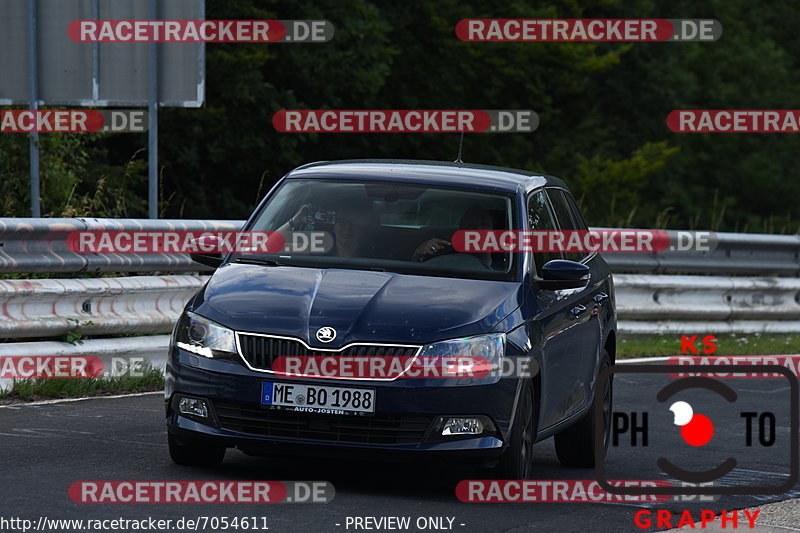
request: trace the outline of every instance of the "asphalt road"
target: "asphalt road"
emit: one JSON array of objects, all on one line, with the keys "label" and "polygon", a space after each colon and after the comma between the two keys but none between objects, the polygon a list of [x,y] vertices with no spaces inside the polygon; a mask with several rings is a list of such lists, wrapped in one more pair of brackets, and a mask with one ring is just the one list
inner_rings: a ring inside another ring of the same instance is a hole
[{"label": "asphalt road", "polygon": [[[418,517],[452,517],[452,530],[465,532],[537,530],[546,531],[642,531],[633,522],[634,513],[644,508],[697,512],[701,509],[732,510],[795,498],[800,494],[800,484],[784,494],[769,496],[724,496],[712,503],[667,502],[646,506],[618,503],[462,503],[455,497],[454,488],[461,479],[473,479],[479,475],[472,467],[443,464],[401,464],[300,458],[295,460],[254,458],[230,449],[221,468],[195,469],[176,466],[169,460],[165,436],[162,398],[159,394],[132,397],[92,399],[43,405],[19,405],[0,408],[0,531],[14,531],[8,523],[2,528],[2,519],[25,518],[36,522],[40,516],[59,519],[118,518],[142,519],[148,517],[163,519],[199,516],[263,516],[270,531],[356,531],[346,527],[347,517],[411,516],[411,531],[419,531],[414,524]],[[279,504],[273,505],[77,504],[68,499],[67,488],[78,480],[325,480],[333,483],[337,494],[329,504]],[[654,454],[676,451],[674,442],[652,443],[658,432],[652,431],[650,449],[614,450],[606,466],[611,478],[652,479]],[[775,483],[786,470],[785,449],[778,447],[748,456],[735,484],[756,480]],[[640,408],[658,385],[650,375],[628,375],[616,381],[615,412],[629,412]],[[556,459],[551,438],[537,445],[535,452],[536,479],[592,479],[595,471],[560,467]],[[773,411],[778,421],[787,419],[788,407],[785,381],[748,379],[748,393]],[[713,420],[723,420],[729,407],[706,401],[702,411]],[[681,451],[682,466],[699,470],[710,467],[707,460]],[[789,429],[780,423],[776,429],[778,440],[785,439]]]}]

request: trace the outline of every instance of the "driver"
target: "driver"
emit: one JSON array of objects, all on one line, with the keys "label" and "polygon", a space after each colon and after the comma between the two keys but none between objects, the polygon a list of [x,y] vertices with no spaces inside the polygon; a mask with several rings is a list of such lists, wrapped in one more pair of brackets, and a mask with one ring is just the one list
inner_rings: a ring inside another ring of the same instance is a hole
[{"label": "driver", "polygon": [[[462,216],[459,223],[459,229],[482,230],[492,230],[493,226],[491,214],[485,209],[478,204],[474,204],[467,209]],[[437,256],[447,253],[453,253],[452,243],[444,239],[434,237],[427,240],[417,247],[413,254],[413,258],[417,261],[427,261]],[[487,267],[491,268],[492,262],[492,255],[490,251],[469,253],[478,259]]]}]

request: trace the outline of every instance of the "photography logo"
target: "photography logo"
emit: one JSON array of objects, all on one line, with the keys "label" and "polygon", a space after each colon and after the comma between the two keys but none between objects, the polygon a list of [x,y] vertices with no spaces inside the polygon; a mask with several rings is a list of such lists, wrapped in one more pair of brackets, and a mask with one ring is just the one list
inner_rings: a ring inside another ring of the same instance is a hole
[{"label": "photography logo", "polygon": [[[752,378],[778,374],[787,380],[743,379],[731,380],[734,386],[706,376],[721,372],[742,372],[742,368],[730,365],[693,365],[694,376],[675,379],[675,365],[619,365],[606,368],[599,376],[595,397],[596,474],[599,485],[611,494],[730,495],[780,494],[791,490],[798,481],[798,379],[791,371],[780,365],[753,365],[746,368]],[[625,388],[615,386],[615,402],[637,406],[635,411],[616,410],[612,413],[608,452],[603,449],[603,415],[601,394],[607,379],[624,374]],[[674,486],[644,488],[610,483],[608,479],[624,479],[619,470],[608,475],[608,470],[631,468],[632,463],[637,466],[636,475],[643,476],[640,468],[650,468],[644,475],[675,480]]]},{"label": "photography logo", "polygon": [[693,446],[702,446],[708,443],[712,438],[714,431],[714,426],[710,419],[704,415],[700,414],[695,415],[691,405],[682,401],[673,403],[670,409],[674,414],[674,424],[681,427],[681,436],[687,443]]},{"label": "photography logo", "polygon": [[[695,414],[693,409],[689,403],[682,401],[677,401],[672,404],[669,409],[674,415],[673,423],[681,428],[680,433],[683,440],[691,446],[696,447],[704,446],[712,440],[714,433],[714,424],[710,418],[702,414]],[[692,471],[683,469],[677,466],[665,457],[659,457],[657,463],[663,472],[674,478],[691,483],[704,483],[716,480],[729,473],[737,466],[737,460],[730,456],[717,466],[705,471]],[[693,377],[680,379],[669,384],[659,391],[656,397],[658,401],[663,403],[682,391],[693,388],[703,388],[715,392],[731,403],[735,402],[738,396],[734,390],[719,381],[705,377]]]}]

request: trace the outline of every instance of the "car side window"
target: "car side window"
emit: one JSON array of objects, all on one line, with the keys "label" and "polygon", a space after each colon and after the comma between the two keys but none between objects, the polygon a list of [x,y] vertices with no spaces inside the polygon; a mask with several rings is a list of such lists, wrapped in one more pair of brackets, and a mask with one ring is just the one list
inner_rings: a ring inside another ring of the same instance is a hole
[{"label": "car side window", "polygon": [[578,207],[576,202],[571,194],[562,191],[565,199],[573,215],[573,219],[574,219],[579,230],[587,231],[588,227]]},{"label": "car side window", "polygon": [[[532,194],[529,198],[527,212],[529,229],[535,231],[552,231],[558,229],[553,218],[546,195],[543,191],[539,191]],[[544,264],[553,259],[562,259],[560,252],[552,252],[540,251],[533,253],[533,257],[537,275],[542,278],[542,273],[541,269]]]},{"label": "car side window", "polygon": [[[547,189],[547,193],[552,205],[561,230],[564,231],[571,231],[583,229],[576,221],[567,203],[564,191],[560,189]],[[588,254],[584,252],[565,252],[565,259],[579,262]]]}]

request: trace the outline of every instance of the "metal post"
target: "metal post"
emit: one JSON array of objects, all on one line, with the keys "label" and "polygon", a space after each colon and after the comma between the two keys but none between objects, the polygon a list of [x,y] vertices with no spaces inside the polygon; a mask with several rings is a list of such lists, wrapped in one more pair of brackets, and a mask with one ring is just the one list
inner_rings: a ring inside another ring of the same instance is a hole
[{"label": "metal post", "polygon": [[[28,0],[27,4],[28,34],[28,59],[29,81],[29,109],[34,110],[38,109],[38,68],[36,0]],[[30,135],[29,142],[30,168],[31,217],[41,217],[40,197],[39,142],[38,132],[34,131]]]},{"label": "metal post", "polygon": [[[99,80],[100,76],[99,71],[99,51],[100,43],[96,41],[92,43],[92,101],[96,103],[99,99]],[[100,20],[99,9],[99,0],[92,0],[91,10],[93,20]]]},{"label": "metal post", "polygon": [[[154,219],[158,218],[158,64],[157,43],[152,42],[148,44],[148,69],[149,75],[148,98],[149,118],[148,141],[148,188],[149,218]],[[157,20],[157,0],[149,0],[148,19]]]}]

